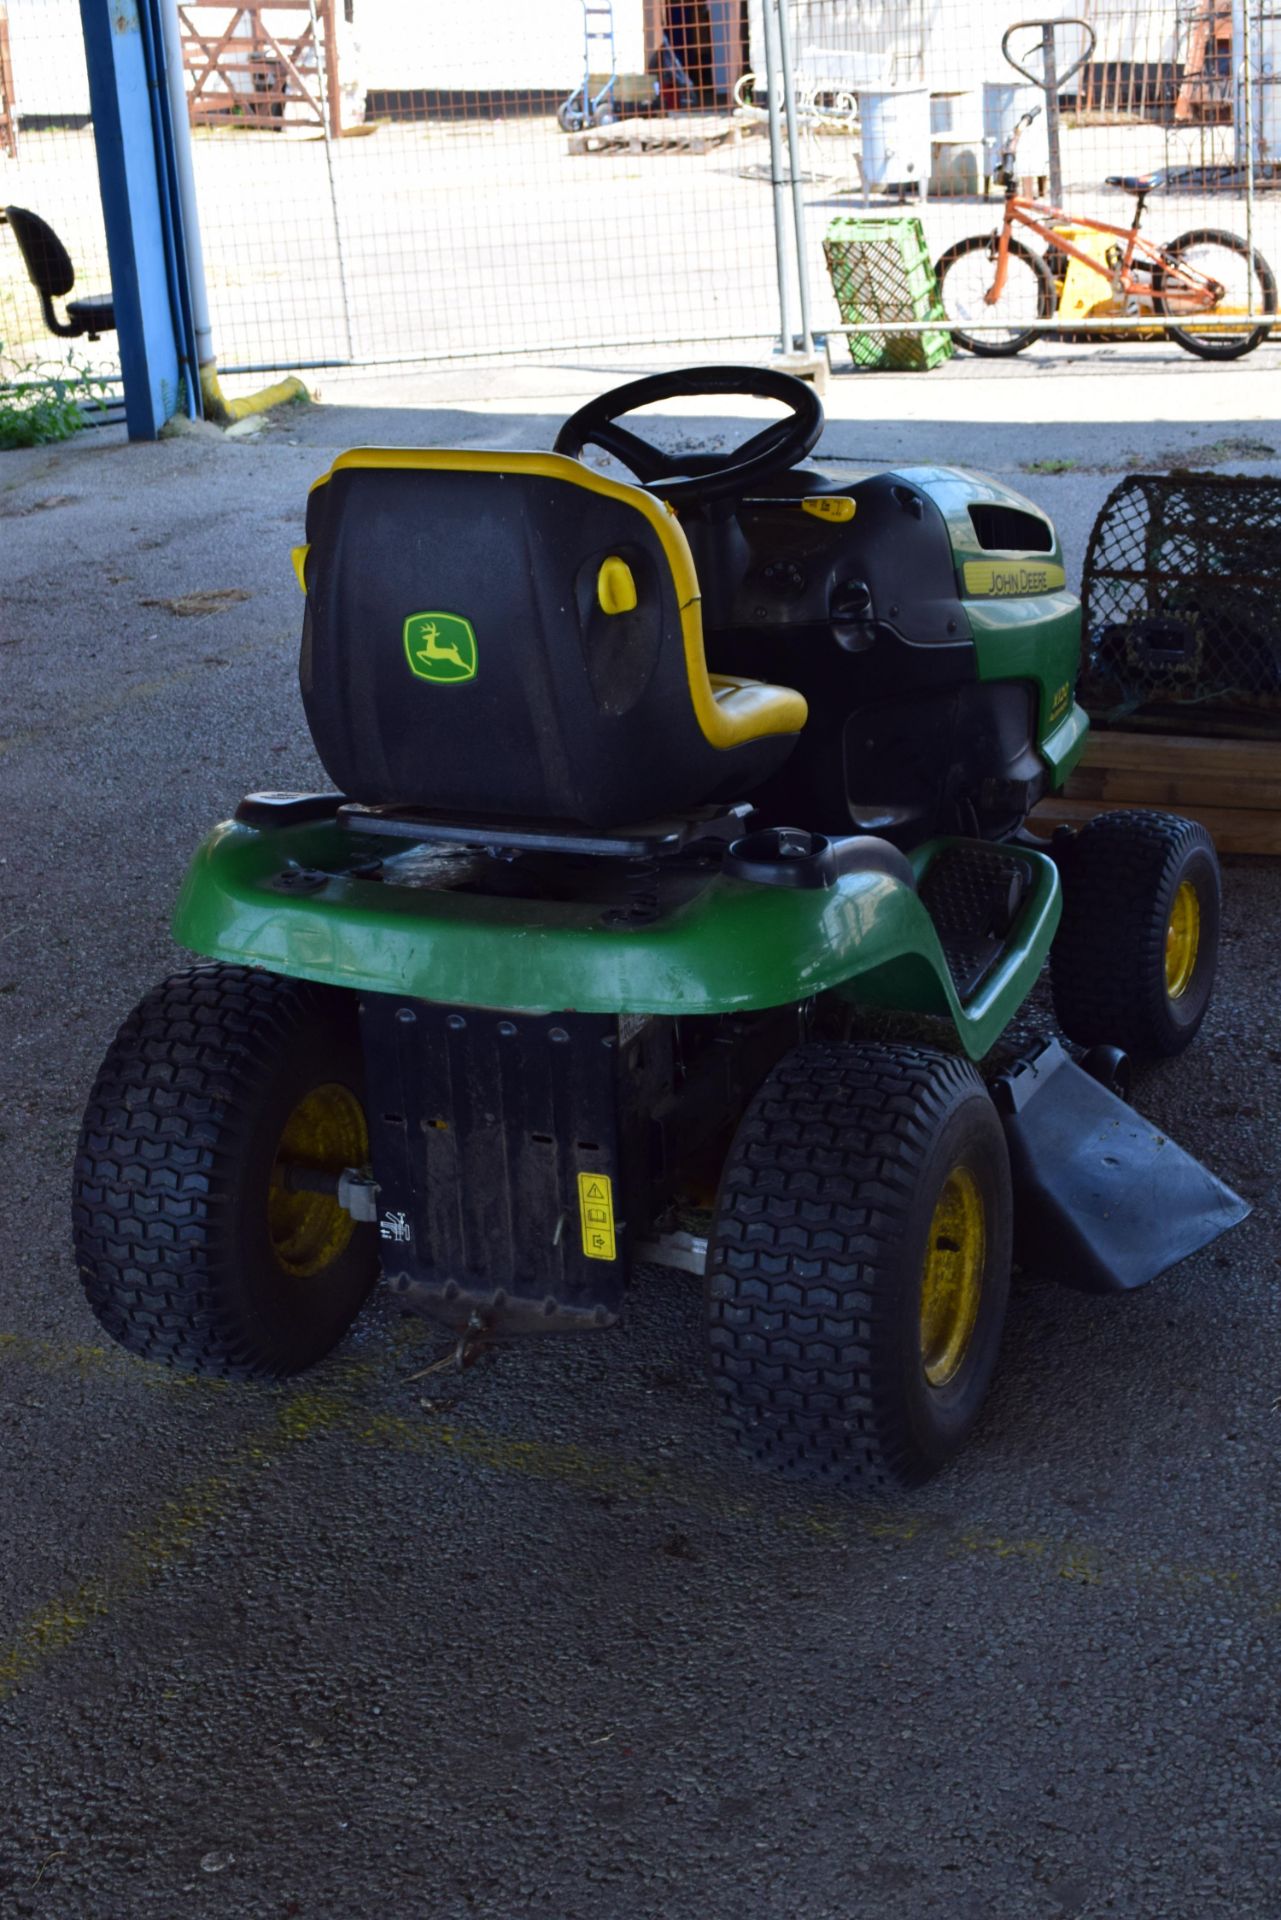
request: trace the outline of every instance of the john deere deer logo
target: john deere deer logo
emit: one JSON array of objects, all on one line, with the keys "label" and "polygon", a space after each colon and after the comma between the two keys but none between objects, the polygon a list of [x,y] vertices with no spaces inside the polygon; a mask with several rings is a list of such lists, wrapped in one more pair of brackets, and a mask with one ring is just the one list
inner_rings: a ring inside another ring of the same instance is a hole
[{"label": "john deere deer logo", "polygon": [[417,677],[435,683],[461,682],[473,678],[477,670],[477,648],[475,634],[469,622],[461,616],[444,612],[426,612],[409,616],[404,623],[404,647],[410,670]]}]

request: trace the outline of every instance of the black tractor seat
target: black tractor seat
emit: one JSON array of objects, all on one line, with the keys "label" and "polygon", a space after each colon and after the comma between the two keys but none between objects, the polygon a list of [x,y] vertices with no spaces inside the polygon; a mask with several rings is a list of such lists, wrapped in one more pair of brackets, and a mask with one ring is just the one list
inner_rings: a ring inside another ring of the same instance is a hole
[{"label": "black tractor seat", "polygon": [[88,337],[91,341],[115,330],[114,302],[111,294],[82,297],[66,302],[67,320],[59,320],[52,301],[69,293],[75,282],[75,271],[67,250],[54,230],[39,216],[16,205],[4,208],[5,217],[14,234],[32,285],[39,295],[43,317],[50,331],[61,338]]},{"label": "black tractor seat", "polygon": [[566,455],[370,448],[343,453],[310,492],[306,544],[294,557],[307,598],[299,678],[314,743],[330,777],[351,802],[462,817],[609,827],[659,820],[747,795],[782,764],[808,718],[799,692],[706,667],[698,580],[685,534],[669,508],[640,487],[614,482]]}]

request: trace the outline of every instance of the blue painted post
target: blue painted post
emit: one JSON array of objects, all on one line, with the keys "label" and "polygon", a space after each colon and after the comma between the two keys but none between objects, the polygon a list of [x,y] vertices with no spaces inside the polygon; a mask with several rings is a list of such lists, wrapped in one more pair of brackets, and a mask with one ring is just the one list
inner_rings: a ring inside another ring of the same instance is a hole
[{"label": "blue painted post", "polygon": [[130,439],[153,439],[178,406],[184,345],[173,296],[175,264],[168,255],[164,160],[157,148],[154,95],[156,80],[137,0],[80,0],[96,147],[129,434]]}]

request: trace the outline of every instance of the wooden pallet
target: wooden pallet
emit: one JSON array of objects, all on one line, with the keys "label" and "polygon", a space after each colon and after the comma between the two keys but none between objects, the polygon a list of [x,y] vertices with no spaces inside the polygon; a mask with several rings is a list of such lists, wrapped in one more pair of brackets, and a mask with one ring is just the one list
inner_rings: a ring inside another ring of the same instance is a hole
[{"label": "wooden pallet", "polygon": [[755,130],[738,120],[717,116],[681,116],[673,118],[634,117],[570,135],[567,141],[567,150],[571,155],[594,154],[631,154],[685,152],[699,155],[723,146],[737,146]]},{"label": "wooden pallet", "polygon": [[1077,825],[1106,810],[1132,807],[1172,811],[1200,821],[1212,833],[1220,852],[1281,856],[1281,742],[1098,731],[1090,734],[1082,761],[1070,778],[1063,795],[1045,799],[1029,819],[1032,830],[1047,836],[1058,823]]}]

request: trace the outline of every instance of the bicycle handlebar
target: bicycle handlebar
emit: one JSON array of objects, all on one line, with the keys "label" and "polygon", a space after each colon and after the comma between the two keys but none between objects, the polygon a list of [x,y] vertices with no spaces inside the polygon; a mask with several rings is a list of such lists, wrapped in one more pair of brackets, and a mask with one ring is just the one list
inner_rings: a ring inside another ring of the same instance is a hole
[{"label": "bicycle handlebar", "polygon": [[999,176],[1006,186],[1013,184],[1013,168],[1015,157],[1022,131],[1027,127],[1042,113],[1043,109],[1038,105],[1025,112],[1015,124],[1007,144],[1001,150]]}]

